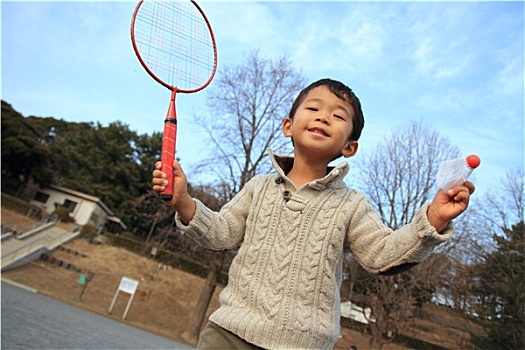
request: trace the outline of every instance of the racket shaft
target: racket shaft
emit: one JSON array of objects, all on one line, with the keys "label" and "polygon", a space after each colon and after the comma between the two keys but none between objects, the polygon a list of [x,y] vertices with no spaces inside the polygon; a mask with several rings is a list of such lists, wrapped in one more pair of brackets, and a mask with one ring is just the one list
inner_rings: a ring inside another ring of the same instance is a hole
[{"label": "racket shaft", "polygon": [[167,175],[168,183],[165,190],[160,193],[161,200],[171,200],[173,195],[173,177],[174,173],[173,168],[173,162],[175,158],[176,148],[176,143],[177,123],[175,105],[175,92],[173,92],[164,125],[161,159],[162,165],[162,171]]}]

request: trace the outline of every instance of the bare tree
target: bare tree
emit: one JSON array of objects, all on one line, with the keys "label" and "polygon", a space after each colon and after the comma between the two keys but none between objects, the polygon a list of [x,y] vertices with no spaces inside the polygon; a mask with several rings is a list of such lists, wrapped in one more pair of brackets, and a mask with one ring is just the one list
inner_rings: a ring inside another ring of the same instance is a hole
[{"label": "bare tree", "polygon": [[372,153],[366,153],[361,162],[357,164],[359,171],[359,178],[363,179],[362,190],[368,197],[378,211],[381,218],[389,227],[396,229],[409,222],[419,208],[432,197],[435,183],[435,175],[440,163],[444,160],[457,158],[459,154],[459,149],[451,144],[448,138],[444,137],[421,122],[411,121],[407,126],[396,129],[380,143]]},{"label": "bare tree", "polygon": [[228,256],[223,252],[214,252],[209,255],[208,267],[208,272],[203,289],[202,289],[194,311],[185,329],[181,334],[181,338],[192,344],[196,344],[198,341],[200,331],[210,302],[218,283],[218,276],[224,263],[224,259]]},{"label": "bare tree", "polygon": [[[230,262],[232,256],[226,252],[211,251],[198,246],[195,242],[188,238],[183,241],[189,246],[186,250],[190,256],[204,258],[208,267],[208,271],[203,288],[200,292],[199,298],[185,329],[181,334],[181,338],[191,344],[197,344],[200,332],[209,305],[218,283],[219,274],[224,264]],[[200,200],[212,210],[218,211],[227,201],[223,192],[220,191],[225,187],[214,187],[207,185],[197,186],[191,188],[191,196]]]},{"label": "bare tree", "polygon": [[521,167],[520,169],[511,170],[504,175],[499,182],[490,192],[484,194],[482,204],[477,208],[478,212],[485,222],[489,224],[491,233],[500,233],[501,229],[510,230],[513,224],[525,221],[525,210],[524,205],[525,201],[524,180],[524,171]]},{"label": "bare tree", "polygon": [[287,115],[295,96],[305,84],[305,78],[293,68],[285,56],[274,60],[260,57],[258,51],[253,51],[246,57],[246,61],[241,65],[225,68],[223,73],[219,75],[209,96],[209,116],[197,118],[210,137],[212,144],[210,157],[196,167],[202,171],[210,171],[219,179],[219,183],[228,185],[230,198],[238,192],[248,180],[258,173],[266,173],[271,169],[267,154],[267,147],[277,152],[284,150],[289,142],[281,136],[282,121]]},{"label": "bare tree", "polygon": [[[271,170],[266,148],[282,152],[287,142],[281,135],[281,123],[286,116],[295,96],[305,84],[305,79],[292,66],[285,56],[274,61],[260,57],[256,50],[249,55],[243,65],[226,68],[218,78],[209,97],[209,116],[199,119],[212,140],[212,155],[197,166],[198,169],[211,171],[218,179],[217,185],[207,187],[200,196],[207,192],[220,201],[218,208],[211,208],[217,210],[234,196],[254,175]],[[195,310],[186,329],[181,336],[192,344],[196,342],[211,298],[217,284],[218,272],[231,255],[219,252],[209,252],[209,272]]]},{"label": "bare tree", "polygon": [[[412,121],[407,126],[399,128],[384,139],[375,150],[365,155],[358,165],[362,191],[366,194],[386,225],[393,229],[397,229],[410,221],[420,207],[432,198],[435,190],[435,174],[440,163],[444,160],[458,158],[459,151],[447,138],[420,122]],[[371,308],[371,317],[374,321],[369,323],[372,336],[370,343],[371,349],[381,349],[384,344],[393,340],[402,330],[402,326],[407,326],[415,307],[429,299],[431,294],[437,287],[436,281],[447,271],[449,264],[446,258],[436,257],[409,271],[393,276],[382,276],[370,275],[366,284],[361,283],[361,292],[369,296],[366,302]]]},{"label": "bare tree", "polygon": [[[136,200],[134,207],[141,216],[141,229],[147,236],[142,253],[149,256],[153,246],[157,247],[155,251],[159,252],[164,248],[191,261],[195,264],[208,267],[205,285],[201,291],[195,310],[188,321],[187,326],[181,337],[190,343],[195,344],[198,340],[198,336],[209,304],[217,285],[222,266],[230,261],[232,256],[227,253],[210,251],[199,246],[190,238],[186,236],[176,227],[174,219],[175,212],[173,208],[162,204],[155,192],[149,191]],[[188,191],[191,196],[200,200],[213,210],[219,210],[226,202],[220,191],[221,187],[201,186],[188,185]]]}]

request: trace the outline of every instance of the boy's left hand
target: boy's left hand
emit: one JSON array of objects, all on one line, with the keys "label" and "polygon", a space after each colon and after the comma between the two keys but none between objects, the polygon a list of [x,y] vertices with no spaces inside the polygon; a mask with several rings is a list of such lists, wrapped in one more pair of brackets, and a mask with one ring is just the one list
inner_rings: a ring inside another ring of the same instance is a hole
[{"label": "boy's left hand", "polygon": [[475,190],[475,186],[469,181],[466,182],[449,190],[447,193],[440,189],[435,196],[427,211],[428,221],[434,226],[438,232],[444,230],[450,221],[458,216],[467,209],[469,202],[470,196]]}]

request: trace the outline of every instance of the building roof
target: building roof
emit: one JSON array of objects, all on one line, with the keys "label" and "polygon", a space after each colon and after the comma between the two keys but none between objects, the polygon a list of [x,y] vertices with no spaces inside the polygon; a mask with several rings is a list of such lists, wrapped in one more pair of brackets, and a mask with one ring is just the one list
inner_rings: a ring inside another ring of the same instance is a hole
[{"label": "building roof", "polygon": [[63,187],[56,185],[50,185],[49,188],[51,188],[61,192],[69,194],[73,196],[87,200],[96,203],[110,216],[114,216],[114,214],[105,204],[100,198],[93,196],[77,191],[64,187]]},{"label": "building roof", "polygon": [[115,223],[119,225],[125,230],[127,230],[127,227],[121,219],[115,216],[110,216],[107,218],[109,222],[110,221]]},{"label": "building roof", "polygon": [[115,223],[119,225],[126,231],[127,227],[122,220],[114,215],[114,214],[106,205],[100,198],[93,196],[77,191],[64,187],[56,185],[51,185],[48,187],[57,191],[71,195],[80,198],[84,199],[97,204],[108,214],[107,220]]}]

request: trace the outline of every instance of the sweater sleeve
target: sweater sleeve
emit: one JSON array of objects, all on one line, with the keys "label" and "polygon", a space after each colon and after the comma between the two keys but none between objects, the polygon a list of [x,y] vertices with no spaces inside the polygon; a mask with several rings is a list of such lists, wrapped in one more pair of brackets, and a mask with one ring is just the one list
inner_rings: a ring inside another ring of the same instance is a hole
[{"label": "sweater sleeve", "polygon": [[349,227],[348,234],[350,248],[353,254],[362,266],[369,272],[388,275],[398,273],[408,269],[428,258],[432,252],[435,246],[449,239],[453,233],[452,222],[439,234],[428,220],[427,211],[429,204],[425,204],[416,214],[411,222],[397,230],[391,230],[382,223],[377,213],[366,198],[362,195],[356,208]]},{"label": "sweater sleeve", "polygon": [[194,199],[196,206],[196,211],[192,220],[186,226],[183,222],[177,213],[175,217],[177,226],[183,230],[199,244],[206,248],[214,250],[227,250],[235,248],[243,241],[245,232],[246,222],[253,195],[253,178],[244,187],[231,201],[221,208],[220,212],[213,211],[207,207],[198,199]]}]

